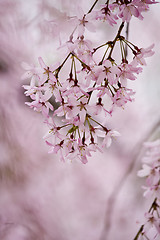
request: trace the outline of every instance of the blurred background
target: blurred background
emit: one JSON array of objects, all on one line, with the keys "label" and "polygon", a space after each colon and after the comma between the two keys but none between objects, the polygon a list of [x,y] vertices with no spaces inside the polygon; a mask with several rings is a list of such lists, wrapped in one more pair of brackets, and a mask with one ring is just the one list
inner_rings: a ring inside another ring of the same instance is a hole
[{"label": "blurred background", "polygon": [[[144,180],[137,177],[137,172],[141,167],[141,159],[144,154],[143,142],[155,140],[160,137],[160,83],[159,79],[160,73],[160,33],[159,28],[160,24],[159,15],[160,8],[159,4],[151,6],[149,12],[143,14],[145,20],[141,21],[133,18],[129,26],[129,40],[139,47],[145,48],[155,43],[154,50],[156,54],[147,60],[147,65],[137,80],[128,84],[136,91],[135,101],[129,104],[123,109],[118,109],[108,123],[110,127],[119,131],[121,135],[104,154],[97,153],[92,156],[86,166],[76,162],[70,163],[61,163],[56,155],[49,155],[43,137],[46,132],[41,115],[31,110],[24,104],[26,99],[22,85],[30,83],[26,81],[22,81],[21,77],[24,72],[21,66],[22,62],[37,65],[37,60],[39,56],[43,57],[47,64],[51,64],[62,58],[57,50],[59,43],[63,44],[71,31],[71,27],[67,20],[69,16],[75,16],[76,9],[79,1],[73,0],[30,0],[26,1],[20,0],[0,0],[0,240],[7,240],[116,240],[126,240],[133,239],[144,220],[144,213],[149,207],[152,201],[143,198],[143,191],[141,186],[145,184]],[[118,25],[113,28],[104,23],[97,23],[97,33],[87,33],[87,37],[91,39],[96,46],[110,40],[114,39]],[[89,10],[94,0],[81,0],[80,5],[85,13]],[[97,5],[103,3],[102,0]]]}]

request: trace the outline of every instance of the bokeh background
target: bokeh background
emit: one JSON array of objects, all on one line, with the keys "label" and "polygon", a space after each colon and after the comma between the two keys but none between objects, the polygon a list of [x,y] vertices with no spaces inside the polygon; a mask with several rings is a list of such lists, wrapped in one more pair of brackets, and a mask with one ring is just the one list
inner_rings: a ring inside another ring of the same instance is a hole
[{"label": "bokeh background", "polygon": [[[111,147],[105,150],[103,154],[97,153],[92,156],[86,165],[77,162],[67,163],[60,162],[57,156],[48,154],[48,149],[42,139],[47,130],[44,125],[42,116],[28,108],[24,103],[28,100],[24,95],[23,84],[29,84],[20,78],[24,72],[20,63],[38,64],[37,59],[41,55],[49,65],[62,58],[56,48],[67,39],[71,26],[66,22],[67,16],[74,16],[78,3],[86,13],[94,1],[59,0],[0,0],[0,240],[109,240],[128,240],[133,239],[144,220],[144,213],[150,206],[152,199],[144,199],[141,186],[145,184],[143,179],[137,178],[137,172],[141,167],[141,159],[144,154],[143,141],[152,141],[160,137],[160,35],[159,4],[151,6],[150,11],[144,14],[144,20],[132,19],[129,28],[129,40],[138,46],[146,48],[155,42],[155,54],[147,60],[147,65],[137,80],[128,84],[136,91],[135,101],[129,104],[123,109],[117,109],[112,119],[108,120],[109,126],[121,132],[121,137],[114,141]],[[96,46],[114,38],[118,25],[113,28],[104,23],[102,24],[97,23],[97,30],[96,34],[87,33],[87,37],[91,39]],[[102,0],[97,5],[103,3]]]}]

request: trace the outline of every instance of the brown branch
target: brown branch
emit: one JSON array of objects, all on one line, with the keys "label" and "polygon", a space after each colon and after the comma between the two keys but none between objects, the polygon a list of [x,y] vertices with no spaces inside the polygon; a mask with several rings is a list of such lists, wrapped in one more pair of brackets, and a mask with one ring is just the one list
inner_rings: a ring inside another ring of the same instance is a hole
[{"label": "brown branch", "polygon": [[91,11],[92,13],[93,8],[94,8],[98,1],[99,0],[96,0],[88,12],[88,15]]},{"label": "brown branch", "polygon": [[116,43],[116,42],[120,36],[122,30],[124,26],[124,22],[122,22],[118,30],[118,32],[114,40],[113,40],[111,49],[109,54],[108,59],[110,59],[114,48]]},{"label": "brown branch", "polygon": [[[126,39],[128,42],[129,34],[129,21],[126,26]],[[125,44],[125,60],[127,57],[128,53],[127,48],[127,44]]]}]

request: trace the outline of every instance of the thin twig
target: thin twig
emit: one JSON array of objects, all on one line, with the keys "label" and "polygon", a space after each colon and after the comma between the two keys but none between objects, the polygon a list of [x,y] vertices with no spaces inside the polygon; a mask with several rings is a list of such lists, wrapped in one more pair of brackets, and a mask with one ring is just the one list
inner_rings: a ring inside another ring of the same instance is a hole
[{"label": "thin twig", "polygon": [[124,22],[122,22],[120,26],[117,34],[115,38],[112,43],[112,47],[108,57],[108,59],[111,58],[112,53],[115,45],[116,43],[116,42],[120,36],[122,30],[124,26]]},{"label": "thin twig", "polygon": [[92,11],[96,4],[97,4],[98,0],[96,0],[88,12],[88,14]]},{"label": "thin twig", "polygon": [[[126,26],[126,39],[128,42],[129,34],[129,21]],[[127,47],[127,43],[125,46],[125,58],[127,58],[128,52]]]}]

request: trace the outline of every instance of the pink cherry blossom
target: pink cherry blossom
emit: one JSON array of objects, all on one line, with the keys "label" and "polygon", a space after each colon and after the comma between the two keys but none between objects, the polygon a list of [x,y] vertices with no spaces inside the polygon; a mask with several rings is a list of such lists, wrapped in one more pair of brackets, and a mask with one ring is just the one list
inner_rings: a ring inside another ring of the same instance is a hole
[{"label": "pink cherry blossom", "polygon": [[136,93],[134,92],[130,89],[126,88],[121,88],[117,90],[114,96],[112,96],[113,106],[114,108],[115,106],[115,105],[119,107],[121,107],[125,105],[128,101],[132,102],[134,99],[131,97]]},{"label": "pink cherry blossom", "polygon": [[116,20],[118,19],[117,15],[114,14],[110,8],[110,5],[106,4],[105,5],[101,5],[101,7],[102,7],[100,11],[95,11],[93,12],[94,16],[95,19],[97,20],[101,20],[106,21],[112,26],[117,23]]},{"label": "pink cherry blossom", "polygon": [[120,133],[114,130],[108,130],[108,131],[103,133],[104,135],[103,134],[104,138],[102,143],[102,147],[103,149],[106,145],[107,148],[110,147],[110,146],[112,142],[112,138],[115,138],[120,136]]},{"label": "pink cherry blossom", "polygon": [[137,7],[137,6],[134,5],[135,0],[134,2],[133,0],[133,2],[129,3],[126,5],[124,4],[119,7],[120,12],[118,16],[123,19],[121,20],[124,21],[128,22],[130,21],[132,16],[134,16],[140,19],[141,20],[143,19],[143,15],[142,17],[141,13]]},{"label": "pink cherry blossom", "polygon": [[153,55],[154,53],[154,51],[152,50],[154,46],[154,44],[152,44],[152,45],[145,49],[143,48],[137,50],[139,51],[135,52],[135,56],[133,61],[136,62],[137,62],[137,64],[143,65],[147,65],[145,59],[147,57],[149,57]]},{"label": "pink cherry blossom", "polygon": [[36,99],[32,102],[26,102],[26,103],[29,107],[34,109],[34,110],[38,112],[42,112],[43,116],[47,118],[48,118],[49,110],[49,109],[53,111],[53,106],[49,103],[48,99],[49,100],[51,96],[50,93],[48,96],[47,94],[45,95],[40,94],[36,93]]},{"label": "pink cherry blossom", "polygon": [[142,68],[138,67],[134,67],[132,64],[122,63],[119,67],[121,71],[121,73],[119,75],[120,80],[123,87],[124,85],[124,88],[127,84],[127,79],[132,80],[136,80],[136,76],[133,74],[140,74],[138,73],[142,72]]},{"label": "pink cherry blossom", "polygon": [[[118,0],[116,3],[109,3],[109,1],[102,5],[100,5],[98,10],[91,8],[88,13],[84,13],[81,7],[78,7],[76,16],[68,17],[67,14],[58,14],[71,23],[71,31],[67,39],[58,49],[66,48],[66,57],[60,62],[49,66],[43,61],[42,56],[38,58],[39,67],[23,64],[27,72],[23,75],[23,79],[30,79],[30,84],[23,86],[25,90],[25,95],[30,97],[32,101],[25,103],[31,108],[38,112],[41,112],[45,119],[44,123],[48,126],[49,130],[44,138],[52,153],[59,154],[60,158],[71,161],[76,159],[84,163],[88,162],[87,158],[91,156],[91,152],[99,150],[99,139],[102,138],[102,147],[108,147],[112,144],[112,139],[120,135],[116,130],[108,129],[103,120],[112,117],[113,113],[117,107],[122,107],[128,102],[132,102],[134,93],[132,89],[127,88],[128,80],[136,80],[138,74],[142,72],[142,66],[146,64],[145,58],[153,55],[153,45],[147,48],[139,48],[121,36],[124,25],[124,21],[129,22],[133,16],[142,19],[141,13],[144,11],[144,7],[148,7],[154,1],[143,2],[139,0],[134,0],[131,2],[123,2]],[[95,31],[95,21],[97,20],[109,23],[113,27],[117,22],[118,18],[122,18],[123,21],[119,27],[118,32],[114,40],[105,41],[106,43],[94,48],[91,39],[86,38],[86,30]],[[152,191],[156,188],[158,172],[156,164],[149,166],[151,172],[155,172],[148,178],[147,186]],[[121,45],[120,54],[121,62],[119,65],[119,59],[113,59],[112,53],[119,40]],[[133,55],[133,60],[129,63],[126,58],[124,53],[123,44],[127,45]],[[50,99],[55,99],[59,106],[55,111],[50,101]],[[103,55],[97,57],[98,50],[103,47],[106,49]],[[59,118],[62,124],[56,124],[54,118]],[[144,172],[146,171],[147,167],[145,167]]]},{"label": "pink cherry blossom", "polygon": [[146,163],[144,164],[143,165],[143,169],[138,172],[138,176],[142,177],[146,177],[146,186],[144,187],[145,191],[144,195],[146,196],[155,195],[159,200],[160,194],[160,143],[159,139],[151,143],[145,143],[145,147],[146,147],[148,151],[147,150],[146,154],[142,160]]},{"label": "pink cherry blossom", "polygon": [[92,22],[91,23],[91,18],[90,16],[92,15],[88,14],[87,15],[83,12],[82,8],[78,7],[77,12],[78,19],[79,21],[79,25],[77,26],[78,30],[78,36],[80,37],[84,35],[85,29],[87,29],[92,32],[95,32],[95,28]]}]

